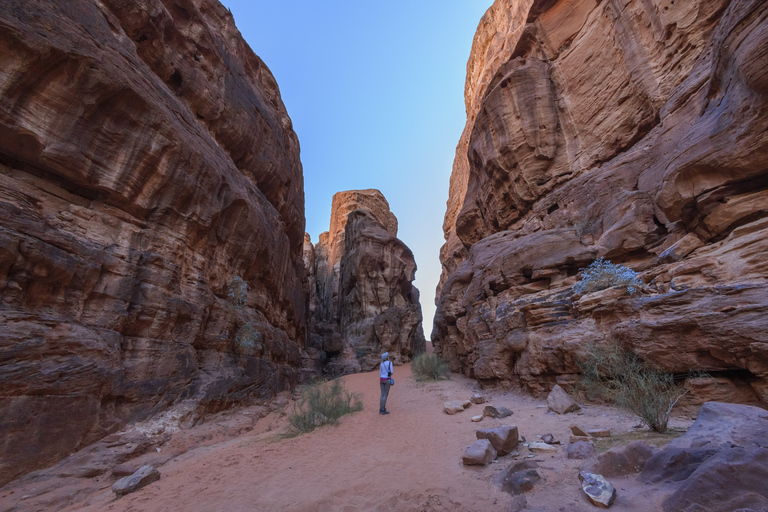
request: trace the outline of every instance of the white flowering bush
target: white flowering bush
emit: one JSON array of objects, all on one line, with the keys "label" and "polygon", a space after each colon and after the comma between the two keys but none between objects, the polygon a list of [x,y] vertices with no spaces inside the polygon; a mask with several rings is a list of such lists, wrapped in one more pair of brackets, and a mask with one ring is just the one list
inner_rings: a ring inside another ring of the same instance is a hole
[{"label": "white flowering bush", "polygon": [[609,261],[602,258],[598,258],[585,269],[581,271],[581,280],[572,286],[572,290],[578,294],[583,294],[601,290],[616,286],[624,286],[630,294],[634,294],[642,289],[643,284],[638,278],[638,273],[627,267],[613,264]]},{"label": "white flowering bush", "polygon": [[236,309],[246,305],[247,301],[248,284],[240,277],[236,275],[229,283],[227,289],[227,299]]}]

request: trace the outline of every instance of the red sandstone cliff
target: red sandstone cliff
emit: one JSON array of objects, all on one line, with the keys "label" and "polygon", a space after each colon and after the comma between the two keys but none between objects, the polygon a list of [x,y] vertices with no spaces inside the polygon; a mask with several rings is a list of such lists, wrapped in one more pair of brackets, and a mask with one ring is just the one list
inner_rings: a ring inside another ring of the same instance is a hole
[{"label": "red sandstone cliff", "polygon": [[[587,343],[621,339],[645,358],[679,374],[698,367],[719,377],[718,399],[768,403],[768,96],[768,4],[758,0],[711,0],[646,2],[637,0],[497,0],[481,21],[469,61],[466,94],[468,122],[458,146],[445,222],[446,244],[441,252],[443,269],[432,341],[453,367],[486,382],[508,382],[539,393],[573,380],[580,349]],[[578,271],[600,256],[640,271],[648,290],[633,297],[616,288],[578,296],[571,291]]]},{"label": "red sandstone cliff", "polygon": [[309,301],[310,328],[308,352],[315,350],[319,359],[321,350],[328,359],[324,362],[326,372],[333,374],[352,373],[374,369],[380,361],[380,354],[388,350],[398,363],[409,360],[413,354],[425,349],[419,293],[412,283],[415,277],[416,265],[412,252],[397,236],[397,220],[383,195],[377,190],[356,190],[336,193],[333,198],[330,230],[320,235],[320,239],[311,252],[311,244],[305,246],[305,263],[315,270],[308,279],[312,286]]},{"label": "red sandstone cliff", "polygon": [[[184,401],[199,413],[255,396],[266,396],[296,384],[306,332],[302,252],[304,227],[303,182],[298,143],[272,74],[241,38],[230,13],[215,0],[94,0],[50,1],[7,0],[0,11],[0,375],[0,484],[34,468],[45,466],[133,420],[144,418],[175,402]],[[227,285],[236,276],[249,285],[246,304],[236,309],[227,299]],[[253,328],[250,344],[236,344],[236,332],[247,323]]]}]

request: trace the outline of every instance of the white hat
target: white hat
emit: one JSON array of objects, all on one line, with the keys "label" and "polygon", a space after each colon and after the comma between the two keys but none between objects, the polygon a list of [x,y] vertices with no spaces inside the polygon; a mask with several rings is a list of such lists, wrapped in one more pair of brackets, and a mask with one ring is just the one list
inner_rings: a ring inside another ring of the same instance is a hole
[{"label": "white hat", "polygon": [[388,352],[384,352],[386,353],[383,353],[381,357],[383,359],[381,360],[386,360],[388,356]]}]

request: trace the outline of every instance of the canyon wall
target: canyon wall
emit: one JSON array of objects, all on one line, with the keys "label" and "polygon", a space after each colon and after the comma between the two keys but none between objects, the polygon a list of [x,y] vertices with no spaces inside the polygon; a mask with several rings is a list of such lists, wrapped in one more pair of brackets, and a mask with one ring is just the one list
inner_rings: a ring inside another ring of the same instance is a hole
[{"label": "canyon wall", "polygon": [[[465,96],[468,120],[457,149],[444,228],[446,238],[432,342],[452,367],[484,382],[518,386],[535,393],[545,393],[556,383],[573,384],[585,345],[621,342],[646,359],[680,375],[697,368],[710,372],[717,382],[689,379],[692,401],[710,398],[768,404],[768,86],[768,4],[759,0],[497,0],[480,23],[469,61]],[[638,271],[645,286],[634,296],[620,287],[578,295],[572,291],[581,270],[600,256]]]},{"label": "canyon wall", "polygon": [[382,352],[390,352],[397,364],[408,361],[414,354],[425,350],[419,292],[413,285],[416,267],[412,252],[397,236],[398,222],[381,191],[369,189],[340,192],[333,196],[330,230],[320,235],[318,243],[313,247],[307,237],[305,244],[305,266],[315,269],[308,279],[311,284],[308,297],[309,317],[309,337],[306,353],[314,353],[316,360],[323,359],[315,368],[322,367],[326,373],[333,375],[370,371],[378,367]]},{"label": "canyon wall", "polygon": [[[172,404],[183,403],[193,420],[206,412],[297,385],[306,330],[302,249],[304,230],[303,180],[298,141],[270,71],[242,39],[228,10],[214,0],[92,0],[48,1],[7,0],[0,11],[0,368],[0,485],[21,474],[49,464],[135,420],[146,418]],[[227,296],[240,277],[248,291],[242,299]]]}]

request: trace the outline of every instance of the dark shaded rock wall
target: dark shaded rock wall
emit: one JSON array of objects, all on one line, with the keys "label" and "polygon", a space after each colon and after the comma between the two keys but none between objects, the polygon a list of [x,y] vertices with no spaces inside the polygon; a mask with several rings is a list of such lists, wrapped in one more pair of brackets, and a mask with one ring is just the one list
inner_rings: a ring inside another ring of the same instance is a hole
[{"label": "dark shaded rock wall", "polygon": [[[446,245],[441,252],[443,269],[432,341],[451,366],[487,383],[502,382],[546,393],[555,382],[572,383],[584,344],[621,340],[645,358],[677,373],[703,368],[717,376],[732,393],[719,392],[719,399],[768,403],[768,179],[768,5],[760,1],[699,0],[690,2],[619,0],[597,2],[497,0],[481,22],[467,68],[467,127],[458,148],[445,224]],[[640,271],[647,291],[633,297],[616,288],[579,296],[570,291],[579,270],[600,256]]]},{"label": "dark shaded rock wall", "polygon": [[[198,402],[200,413],[251,397],[263,397],[296,384],[306,332],[302,251],[304,227],[303,182],[298,143],[272,74],[242,39],[228,10],[214,0],[121,0],[23,1],[6,0],[0,10],[0,398],[0,484],[34,468],[47,465],[133,420],[145,418],[178,400]],[[246,305],[235,309],[226,299],[228,282],[237,275],[249,285]],[[234,342],[239,328],[248,323],[254,328],[250,346]]]}]

